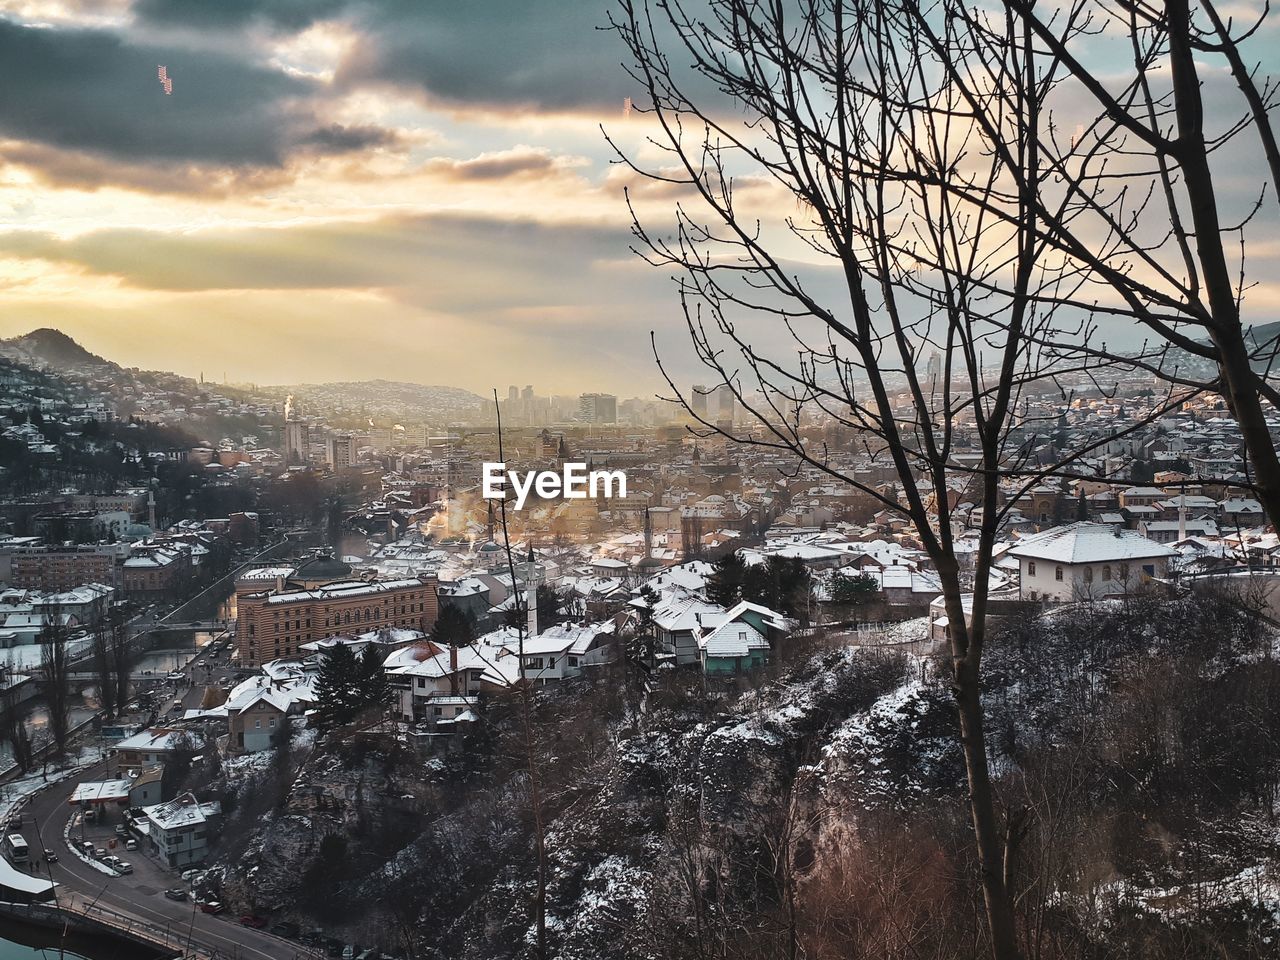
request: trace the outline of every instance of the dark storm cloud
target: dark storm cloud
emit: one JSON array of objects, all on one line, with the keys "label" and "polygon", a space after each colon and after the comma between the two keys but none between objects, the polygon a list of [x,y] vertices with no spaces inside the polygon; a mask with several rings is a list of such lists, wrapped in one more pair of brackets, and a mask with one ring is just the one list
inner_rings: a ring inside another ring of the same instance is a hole
[{"label": "dark storm cloud", "polygon": [[519,109],[568,110],[603,107],[620,109],[624,98],[637,93],[636,84],[621,70],[622,46],[606,28],[613,0],[344,0],[157,0],[138,0],[133,9],[138,19],[146,24],[235,31],[257,24],[280,31],[299,31],[321,20],[341,20],[354,28],[360,39],[337,75],[341,87],[388,84],[423,95],[433,102]]},{"label": "dark storm cloud", "polygon": [[[191,291],[226,289],[326,289],[349,288],[419,289],[413,299],[443,308],[462,308],[484,301],[514,305],[578,299],[575,286],[562,280],[565,262],[589,263],[594,257],[625,257],[628,233],[624,228],[565,226],[445,214],[392,217],[369,222],[316,224],[283,228],[229,228],[180,234],[141,229],[103,229],[67,240],[35,230],[0,233],[0,256],[67,262],[95,274],[117,276],[131,286],[152,290]],[[494,277],[503,277],[507,282],[494,286]]]},{"label": "dark storm cloud", "polygon": [[[101,157],[110,161],[162,168],[174,163],[216,168],[280,168],[294,151],[343,153],[386,141],[390,134],[371,128],[337,128],[317,118],[319,88],[314,83],[225,54],[136,41],[104,29],[32,28],[0,18],[0,138]],[[165,95],[156,73],[160,64],[166,65],[174,86],[172,96]]]},{"label": "dark storm cloud", "polygon": [[301,30],[336,13],[347,5],[347,0],[137,0],[132,9],[138,19],[159,25],[227,29],[235,29],[257,24],[284,30]]},{"label": "dark storm cloud", "polygon": [[427,171],[455,181],[491,181],[511,178],[548,175],[560,170],[562,166],[548,150],[543,149],[519,147],[512,150],[480,155],[470,159],[434,158],[423,165]]},{"label": "dark storm cloud", "polygon": [[562,3],[557,0],[491,0],[463,3],[405,0],[370,1],[352,8],[364,38],[338,74],[340,83],[386,82],[419,91],[434,100],[463,105],[480,103],[511,108],[568,109],[603,106],[620,108],[624,97],[637,94],[636,85],[620,70],[621,47],[613,35],[601,30],[613,5],[607,0]]}]

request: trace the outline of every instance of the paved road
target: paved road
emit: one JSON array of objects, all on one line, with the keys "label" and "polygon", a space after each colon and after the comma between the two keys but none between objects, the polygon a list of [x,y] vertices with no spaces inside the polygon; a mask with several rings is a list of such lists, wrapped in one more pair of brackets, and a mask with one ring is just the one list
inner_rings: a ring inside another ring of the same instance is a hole
[{"label": "paved road", "polygon": [[[47,847],[59,855],[57,864],[41,863],[40,872],[59,884],[59,897],[80,903],[94,903],[121,913],[187,935],[229,960],[291,960],[321,956],[301,945],[242,925],[228,914],[214,916],[200,912],[192,901],[171,901],[162,894],[168,887],[185,887],[178,877],[142,852],[116,850],[134,866],[135,873],[113,878],[78,859],[68,848],[63,838],[64,829],[75,811],[67,801],[77,783],[105,779],[109,774],[106,760],[72,779],[50,786],[37,795],[23,809],[23,830],[34,853]],[[187,677],[195,676],[196,684],[188,687],[184,681],[174,683],[161,703],[161,724],[166,716],[180,716],[177,712],[164,713],[176,698],[183,700],[183,709],[198,707],[206,682],[234,672],[205,646],[183,671]]]},{"label": "paved road", "polygon": [[106,763],[90,768],[83,776],[47,788],[26,807],[23,828],[34,851],[42,845],[58,853],[58,863],[41,865],[40,871],[60,885],[58,892],[61,898],[72,892],[81,902],[94,902],[129,916],[178,931],[189,930],[195,941],[217,950],[220,956],[250,960],[290,960],[313,955],[302,946],[238,924],[236,918],[208,915],[198,911],[192,901],[176,902],[163,897],[165,887],[186,886],[138,850],[128,855],[136,873],[119,877],[110,877],[76,858],[63,841],[63,830],[74,811],[67,801],[76,783],[105,777]]}]

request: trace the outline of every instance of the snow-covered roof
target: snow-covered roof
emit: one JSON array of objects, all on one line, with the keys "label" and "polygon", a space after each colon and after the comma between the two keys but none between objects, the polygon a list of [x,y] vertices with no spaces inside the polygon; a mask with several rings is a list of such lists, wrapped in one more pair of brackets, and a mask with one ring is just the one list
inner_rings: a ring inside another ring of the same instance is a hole
[{"label": "snow-covered roof", "polygon": [[164,803],[143,807],[143,812],[149,821],[162,830],[167,831],[201,824],[222,812],[219,802],[199,803],[189,791]]},{"label": "snow-covered roof", "polygon": [[700,641],[708,657],[747,657],[752,649],[767,649],[769,645],[767,639],[749,624],[738,621],[731,621],[722,624]]},{"label": "snow-covered roof", "polygon": [[115,750],[147,750],[161,752],[175,750],[182,739],[193,735],[184,730],[165,728],[155,728],[146,730],[120,741],[115,744]]},{"label": "snow-covered roof", "polygon": [[1008,552],[1013,556],[1065,563],[1091,563],[1171,556],[1174,551],[1135,532],[1105,524],[1081,522],[1049,530],[1020,539]]},{"label": "snow-covered roof", "polygon": [[72,804],[91,803],[98,803],[108,801],[117,801],[128,798],[132,784],[130,780],[124,779],[117,779],[105,781],[91,781],[77,784],[68,802]]}]

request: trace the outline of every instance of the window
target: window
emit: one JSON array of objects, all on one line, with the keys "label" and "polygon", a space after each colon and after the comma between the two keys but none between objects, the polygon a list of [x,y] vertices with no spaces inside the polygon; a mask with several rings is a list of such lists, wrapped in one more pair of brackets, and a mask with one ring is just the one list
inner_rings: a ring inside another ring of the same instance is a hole
[{"label": "window", "polygon": [[277,727],[277,722],[276,718],[271,718],[269,721],[269,727],[273,729]]},{"label": "window", "polygon": [[541,657],[529,657],[527,665],[529,669],[543,669],[544,665],[544,659]]},{"label": "window", "polygon": [[1055,569],[1055,581],[1062,581],[1064,577],[1063,567],[1059,565]]},{"label": "window", "polygon": [[570,656],[568,659],[568,665],[571,667],[578,667],[578,657],[574,656]]},{"label": "window", "polygon": [[1111,569],[1110,565],[1104,565],[1102,568],[1102,579],[1105,581],[1110,581],[1112,578],[1111,573]]},{"label": "window", "polygon": [[1085,567],[1083,571],[1083,581],[1087,584],[1091,584],[1093,581],[1093,571],[1091,567]]},{"label": "window", "polygon": [[440,707],[433,707],[433,716],[443,716],[443,709]]},{"label": "window", "polygon": [[259,719],[261,718],[255,719],[254,724],[256,729],[260,729],[261,727],[261,719]]},{"label": "window", "polygon": [[474,682],[478,682],[482,680],[483,676],[483,671],[477,670],[472,670],[470,676],[471,680]]},{"label": "window", "polygon": [[1121,580],[1127,580],[1129,573],[1129,569],[1127,564],[1123,563],[1119,565],[1119,576]]},{"label": "window", "polygon": [[1035,561],[1028,561],[1028,576],[1036,576],[1036,565]]},{"label": "window", "polygon": [[420,690],[426,687],[426,682],[425,678],[417,678],[417,686]]}]

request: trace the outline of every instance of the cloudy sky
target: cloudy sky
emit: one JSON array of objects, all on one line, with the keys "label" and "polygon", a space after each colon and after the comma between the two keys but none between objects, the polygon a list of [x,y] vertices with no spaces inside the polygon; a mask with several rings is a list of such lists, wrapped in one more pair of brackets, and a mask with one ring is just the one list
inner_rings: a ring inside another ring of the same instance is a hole
[{"label": "cloudy sky", "polygon": [[[613,165],[600,126],[643,154],[643,119],[623,113],[631,82],[619,66],[623,50],[605,26],[608,1],[488,0],[0,0],[0,337],[53,324],[95,351],[124,363],[259,383],[383,376],[487,389],[531,382],[543,393],[606,388],[625,394],[651,395],[659,384],[648,346],[650,328],[674,338],[682,329],[669,281],[631,255],[621,167]],[[167,96],[157,74],[162,64],[173,82]]]},{"label": "cloudy sky", "polygon": [[[646,141],[648,118],[624,113],[625,98],[638,93],[620,65],[625,53],[607,25],[608,0],[0,0],[0,337],[56,325],[99,353],[126,364],[265,383],[384,377],[488,389],[530,383],[543,393],[604,389],[625,395],[652,395],[660,382],[648,342],[651,329],[681,382],[704,380],[688,354],[679,304],[667,276],[632,255],[623,187],[630,184],[644,223],[659,232],[672,221],[672,192],[614,165],[601,126],[638,162],[655,168],[669,161]],[[1255,245],[1264,267],[1250,303],[1259,320],[1280,317],[1280,244]],[[1233,161],[1223,194],[1247,211],[1260,189],[1255,158]],[[795,202],[755,184],[759,207],[793,216]],[[1275,16],[1254,45],[1274,62]],[[1212,97],[1233,87],[1222,70],[1204,74]],[[173,84],[167,95],[156,73],[162,64]],[[1262,213],[1279,230],[1273,202]]]}]

